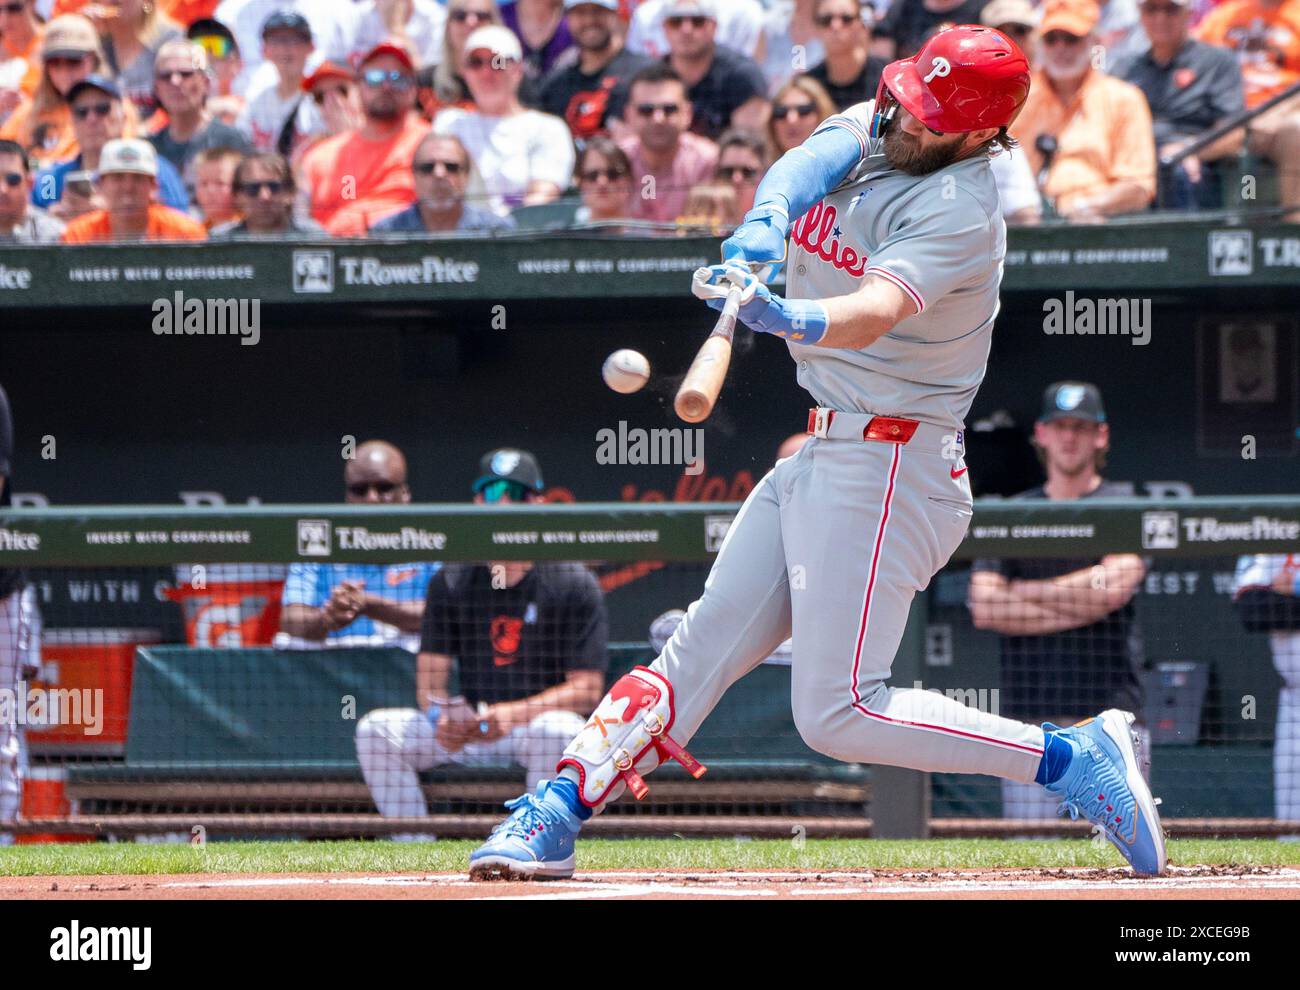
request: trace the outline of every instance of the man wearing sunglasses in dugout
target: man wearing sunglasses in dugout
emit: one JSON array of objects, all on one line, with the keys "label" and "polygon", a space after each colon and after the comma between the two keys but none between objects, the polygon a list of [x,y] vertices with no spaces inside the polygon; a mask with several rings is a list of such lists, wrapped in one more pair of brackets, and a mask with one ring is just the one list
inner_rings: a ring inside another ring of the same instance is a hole
[{"label": "man wearing sunglasses in dugout", "polygon": [[204,148],[227,147],[246,153],[253,150],[251,143],[240,131],[216,119],[207,105],[211,87],[207,54],[203,47],[192,41],[179,39],[164,44],[159,49],[154,68],[155,94],[168,116],[168,126],[149,138],[160,158],[166,160],[182,173],[191,158]]},{"label": "man wearing sunglasses in dugout", "polygon": [[[93,74],[72,87],[68,93],[73,132],[79,149],[78,154],[38,173],[32,185],[31,203],[65,219],[80,215],[99,206],[76,189],[69,192],[65,183],[68,175],[77,172],[97,172],[103,147],[108,141],[124,136],[126,117],[125,105],[118,84],[105,77]],[[182,176],[165,158],[158,161],[158,199],[165,205],[183,212],[189,209],[189,198]]]},{"label": "man wearing sunglasses in dugout", "polygon": [[[358,646],[399,646],[413,653],[418,649],[426,589],[439,564],[412,562],[391,564],[292,563],[282,597],[281,633],[275,645],[302,648]],[[342,473],[347,504],[408,504],[411,500],[405,456],[397,447],[380,439],[360,443]]]},{"label": "man wearing sunglasses in dugout", "polygon": [[860,0],[818,0],[813,14],[818,36],[826,53],[826,59],[808,70],[808,75],[822,84],[840,111],[874,98],[883,71],[888,61],[870,53],[872,34],[863,18],[864,13]]},{"label": "man wearing sunglasses in dugout", "polygon": [[[426,816],[427,808],[417,773],[440,764],[521,765],[528,788],[553,772],[568,739],[585,724],[582,715],[601,698],[607,665],[608,622],[603,596],[594,575],[580,563],[511,561],[448,564],[429,580],[417,666],[415,707],[372,710],[359,721],[356,737],[357,757],[378,810],[386,817]],[[528,451],[504,447],[484,455],[473,487],[475,504],[497,505],[540,501],[543,482],[536,458]],[[453,667],[458,675],[459,696],[448,697]]]},{"label": "man wearing sunglasses in dugout", "polygon": [[427,233],[476,230],[483,231],[515,229],[513,218],[500,216],[494,212],[466,202],[465,196],[471,173],[471,160],[464,147],[455,136],[430,134],[417,146],[412,165],[417,201],[406,209],[377,222],[371,229],[371,234],[412,233]]},{"label": "man wearing sunglasses in dugout", "polygon": [[316,143],[302,157],[301,168],[313,218],[334,236],[364,236],[375,222],[410,205],[417,197],[411,164],[416,147],[429,132],[429,125],[412,112],[416,101],[416,70],[410,55],[404,48],[386,42],[371,50],[360,63],[357,71],[364,123],[359,128]]}]

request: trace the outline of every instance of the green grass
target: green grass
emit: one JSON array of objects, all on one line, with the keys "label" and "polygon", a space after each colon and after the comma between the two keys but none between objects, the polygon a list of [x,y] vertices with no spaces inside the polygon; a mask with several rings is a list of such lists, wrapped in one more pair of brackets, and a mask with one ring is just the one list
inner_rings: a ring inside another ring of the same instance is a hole
[{"label": "green grass", "polygon": [[[579,869],[828,870],[1060,867],[1108,867],[1124,865],[1117,853],[1084,840],[1028,841],[990,840],[808,840],[800,849],[790,840],[587,839],[578,843]],[[410,873],[463,871],[475,841],[448,840],[435,843],[402,844],[387,842],[210,842],[205,846],[110,843],[0,847],[0,876],[233,873]],[[1169,860],[1176,865],[1277,866],[1300,865],[1300,844],[1260,840],[1176,840],[1169,843]]]}]

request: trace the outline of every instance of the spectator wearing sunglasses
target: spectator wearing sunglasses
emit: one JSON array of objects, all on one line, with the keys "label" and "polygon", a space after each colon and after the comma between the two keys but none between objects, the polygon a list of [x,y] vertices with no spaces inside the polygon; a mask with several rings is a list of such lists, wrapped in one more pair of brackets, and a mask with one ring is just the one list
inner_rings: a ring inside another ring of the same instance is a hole
[{"label": "spectator wearing sunglasses", "polygon": [[729,185],[735,194],[737,214],[735,224],[753,207],[754,196],[758,185],[770,164],[766,142],[760,134],[741,130],[732,130],[723,134],[718,142],[719,154],[713,177],[715,181]]},{"label": "spectator wearing sunglasses", "polygon": [[769,85],[769,92],[776,92],[794,77],[807,72],[810,67],[824,61],[826,53],[815,20],[817,0],[774,0],[766,13],[764,23],[762,68]]},{"label": "spectator wearing sunglasses", "polygon": [[234,91],[234,86],[243,69],[243,62],[233,33],[222,23],[209,17],[191,22],[186,37],[202,46],[207,54],[212,83],[212,88],[208,98],[208,108],[215,118],[226,124],[234,126],[245,103],[243,95]]},{"label": "spectator wearing sunglasses", "polygon": [[[386,817],[425,816],[429,812],[417,774],[438,764],[520,765],[529,791],[552,774],[567,745],[603,692],[608,661],[608,618],[601,586],[587,567],[574,561],[449,563],[429,580],[411,707],[370,710],[356,726],[357,757],[378,811]],[[503,449],[488,453],[473,488],[475,503],[494,505],[541,501],[542,480],[536,460],[527,450]],[[459,695],[450,697],[452,671],[456,671]]]},{"label": "spectator wearing sunglasses", "polygon": [[44,30],[34,8],[36,0],[0,0],[0,68],[6,63],[12,63],[11,73],[0,72],[0,94],[0,122],[15,107],[20,98],[33,96],[42,76],[41,54]]},{"label": "spectator wearing sunglasses", "polygon": [[544,112],[563,118],[575,139],[582,141],[608,130],[620,122],[626,101],[628,80],[639,70],[649,64],[650,60],[632,53],[624,47],[617,0],[565,0],[566,21],[577,46],[577,62],[557,68],[542,82],[539,105]]},{"label": "spectator wearing sunglasses", "polygon": [[250,97],[236,124],[257,151],[276,151],[289,158],[298,148],[323,131],[323,123],[313,101],[303,93],[304,70],[314,47],[310,26],[303,16],[293,11],[278,11],[270,16],[263,25],[262,50],[265,60],[275,68],[276,84],[264,87]]},{"label": "spectator wearing sunglasses", "polygon": [[0,139],[14,140],[27,150],[37,168],[43,168],[74,155],[77,149],[66,95],[76,83],[102,68],[103,58],[94,25],[82,15],[70,14],[52,19],[46,26],[41,49],[42,75],[31,99],[22,99],[0,127]]},{"label": "spectator wearing sunglasses", "polygon": [[284,157],[274,152],[262,152],[244,157],[236,167],[231,182],[233,203],[240,216],[239,220],[214,228],[209,236],[214,240],[243,239],[297,235],[321,235],[324,229],[312,220],[295,216],[296,186],[292,170]]},{"label": "spectator wearing sunglasses", "polygon": [[[990,0],[892,0],[888,10],[873,27],[872,53],[886,60],[908,57],[916,53],[928,36],[937,28],[944,26],[981,23],[981,12]],[[875,98],[874,89],[868,98]]]},{"label": "spectator wearing sunglasses", "polygon": [[1098,71],[1092,65],[1098,10],[1093,0],[1047,0],[1041,22],[1037,67],[1032,74],[1030,93],[1018,118],[1010,127],[1011,136],[1019,142],[1043,193],[1058,215],[1073,222],[1098,223],[1107,216],[1147,209],[1156,191],[1156,161],[1151,114],[1141,90],[1131,84]]},{"label": "spectator wearing sunglasses", "polygon": [[[1241,69],[1232,51],[1196,40],[1190,36],[1191,0],[1143,0],[1140,8],[1141,24],[1150,42],[1149,51],[1117,61],[1112,74],[1142,89],[1153,114],[1155,143],[1160,154],[1176,152],[1199,135],[1245,107]],[[1218,209],[1224,204],[1219,161],[1240,151],[1245,135],[1239,128],[1174,166],[1159,170],[1159,202],[1163,207],[1177,209]]]},{"label": "spectator wearing sunglasses", "polygon": [[982,10],[980,23],[1000,31],[1017,44],[1027,56],[1033,54],[1035,41],[1034,33],[1038,18],[1037,12],[1029,0],[993,0]]},{"label": "spectator wearing sunglasses", "polygon": [[[429,580],[441,569],[438,563],[410,562],[393,564],[291,563],[282,598],[281,633],[275,640],[277,646],[311,649],[362,646],[396,646],[416,653]],[[354,505],[408,504],[411,500],[405,457],[397,447],[384,441],[372,440],[360,444],[344,469],[345,502]]]},{"label": "spectator wearing sunglasses", "polygon": [[211,18],[202,18],[192,22],[185,35],[192,42],[199,44],[208,55],[208,73],[212,75],[212,90],[208,95],[208,109],[217,120],[234,127],[244,106],[244,96],[234,91],[235,80],[243,70],[243,58],[239,56],[239,45],[235,43],[234,32],[222,23]]},{"label": "spectator wearing sunglasses", "polygon": [[[715,9],[717,26],[716,37],[717,43],[751,58],[760,60],[764,57],[763,48],[764,6],[757,0],[723,0]],[[669,53],[670,48],[663,21],[673,0],[645,0],[636,7],[629,23],[626,46],[629,51],[652,58],[661,58]]]},{"label": "spectator wearing sunglasses", "polygon": [[[129,109],[116,82],[102,76],[93,74],[71,87],[68,95],[73,131],[78,149],[75,155],[41,171],[36,177],[32,192],[32,203],[66,220],[103,206],[84,194],[91,191],[74,182],[74,189],[68,189],[67,177],[78,172],[95,173],[99,168],[101,152],[107,142],[125,136]],[[157,174],[159,199],[165,205],[182,212],[189,208],[189,196],[180,173],[167,160],[159,160]]]},{"label": "spectator wearing sunglasses", "polygon": [[633,194],[632,165],[626,153],[608,136],[598,135],[586,141],[578,156],[575,172],[575,183],[580,191],[582,202],[574,218],[576,223],[591,223],[624,220],[630,217],[630,202]]},{"label": "spectator wearing sunglasses", "polygon": [[33,244],[58,242],[64,230],[64,223],[29,203],[32,185],[26,151],[15,142],[0,139],[0,244],[11,242]]},{"label": "spectator wearing sunglasses", "polygon": [[478,108],[472,111],[451,108],[441,111],[434,122],[434,133],[453,135],[466,147],[486,188],[491,208],[503,216],[516,206],[552,203],[569,183],[574,165],[574,150],[570,132],[562,119],[523,107],[518,92],[523,80],[522,49],[516,36],[503,26],[481,27],[467,38],[462,71]]},{"label": "spectator wearing sunglasses", "polygon": [[837,108],[823,85],[806,75],[795,77],[779,89],[774,97],[768,129],[769,142],[778,156],[802,144],[823,120],[837,112]]},{"label": "spectator wearing sunglasses", "polygon": [[372,223],[411,204],[417,196],[410,164],[417,146],[429,132],[429,126],[413,112],[416,96],[414,63],[406,49],[385,42],[370,51],[358,66],[363,122],[359,128],[319,142],[302,155],[301,168],[313,218],[336,236],[364,236]]},{"label": "spectator wearing sunglasses", "polygon": [[672,67],[660,61],[639,72],[631,80],[625,120],[631,135],[618,143],[632,164],[633,193],[630,213],[633,219],[671,223],[682,214],[691,188],[710,180],[717,162],[718,148],[712,141],[690,132],[692,109],[685,85]]},{"label": "spectator wearing sunglasses", "polygon": [[512,218],[499,216],[495,212],[466,202],[466,191],[473,178],[472,161],[464,146],[455,136],[430,134],[417,146],[412,165],[417,201],[405,210],[377,222],[370,231],[375,234],[406,233],[430,233],[460,231],[486,231],[512,229],[516,226]]},{"label": "spectator wearing sunglasses", "polygon": [[434,70],[431,98],[424,108],[426,115],[433,120],[439,111],[448,107],[474,108],[473,101],[462,73],[466,42],[471,33],[481,27],[502,24],[501,14],[494,0],[448,0],[448,16],[442,47],[442,56]]},{"label": "spectator wearing sunglasses", "polygon": [[886,59],[871,54],[872,33],[863,17],[871,18],[870,11],[865,12],[858,0],[818,0],[815,10],[815,21],[826,52],[826,59],[809,70],[808,75],[824,87],[838,110],[845,110],[851,106],[874,99],[883,70],[888,63]]},{"label": "spectator wearing sunglasses", "polygon": [[126,98],[134,103],[142,119],[148,118],[157,107],[154,91],[154,66],[157,52],[163,43],[183,37],[183,29],[148,0],[101,0],[85,9],[96,13],[92,18],[100,32],[107,70],[105,74],[116,79]]},{"label": "spectator wearing sunglasses", "polygon": [[214,118],[207,105],[211,87],[206,52],[203,47],[187,39],[168,42],[159,49],[155,62],[155,79],[156,93],[168,119],[167,125],[149,138],[159,155],[183,173],[192,157],[204,148],[229,147],[246,153],[253,150],[249,141],[240,131]]},{"label": "spectator wearing sunglasses", "polygon": [[665,8],[663,21],[670,52],[664,59],[686,84],[688,96],[694,109],[691,126],[693,133],[714,140],[724,131],[733,127],[759,131],[765,128],[769,106],[766,97],[767,83],[758,64],[750,58],[716,43],[717,18],[715,0],[674,0]]}]

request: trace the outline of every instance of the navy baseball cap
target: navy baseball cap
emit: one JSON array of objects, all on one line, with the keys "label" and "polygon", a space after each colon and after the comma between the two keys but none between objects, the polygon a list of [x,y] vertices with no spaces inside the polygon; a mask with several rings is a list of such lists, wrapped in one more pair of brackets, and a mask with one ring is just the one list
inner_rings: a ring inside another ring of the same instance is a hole
[{"label": "navy baseball cap", "polygon": [[291,10],[280,10],[271,14],[264,22],[261,29],[261,37],[265,38],[267,34],[274,30],[291,30],[305,40],[312,41],[312,35],[309,23],[301,14]]},{"label": "navy baseball cap", "polygon": [[1099,424],[1107,421],[1099,389],[1094,384],[1076,381],[1063,381],[1049,385],[1044,394],[1043,410],[1038,422],[1045,422],[1063,418],[1076,418],[1088,420]]},{"label": "navy baseball cap", "polygon": [[537,460],[531,452],[515,448],[500,448],[482,455],[478,473],[471,490],[476,494],[495,482],[502,481],[512,482],[534,492],[541,492],[543,488],[542,475]]},{"label": "navy baseball cap", "polygon": [[121,92],[117,84],[107,77],[96,74],[91,74],[74,84],[66,94],[66,100],[69,104],[76,98],[78,94],[86,89],[94,89],[102,92],[115,99],[121,99]]}]

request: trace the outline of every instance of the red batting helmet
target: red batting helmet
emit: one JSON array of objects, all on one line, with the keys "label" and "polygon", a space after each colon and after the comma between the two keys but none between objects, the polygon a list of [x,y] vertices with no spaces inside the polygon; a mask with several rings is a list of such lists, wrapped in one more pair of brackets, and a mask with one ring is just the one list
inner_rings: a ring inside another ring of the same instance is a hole
[{"label": "red batting helmet", "polygon": [[892,119],[895,101],[934,132],[942,134],[1008,126],[1020,112],[1030,87],[1029,64],[1018,46],[999,31],[984,26],[962,25],[938,31],[914,56],[892,62],[884,69],[876,97],[876,112],[872,125],[872,137],[881,137]]}]

